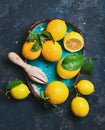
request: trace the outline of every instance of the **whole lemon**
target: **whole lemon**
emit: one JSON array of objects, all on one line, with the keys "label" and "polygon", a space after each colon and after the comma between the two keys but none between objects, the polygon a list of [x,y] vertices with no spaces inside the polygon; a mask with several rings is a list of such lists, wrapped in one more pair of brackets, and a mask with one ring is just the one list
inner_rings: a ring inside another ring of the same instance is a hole
[{"label": "whole lemon", "polygon": [[48,85],[45,90],[45,96],[50,98],[50,102],[53,104],[57,104],[56,105],[64,103],[67,99],[69,95],[69,89],[68,88],[63,82],[59,81],[54,81],[49,84]]},{"label": "whole lemon", "polygon": [[26,85],[20,80],[16,80],[12,81],[7,85],[6,90],[6,96],[9,92],[13,98],[20,100],[26,98],[30,93],[30,91],[27,85]]},{"label": "whole lemon", "polygon": [[57,61],[61,58],[62,54],[62,49],[59,43],[58,42],[54,42],[51,40],[46,41],[43,45],[42,50],[42,54],[45,59],[51,62],[53,62]]},{"label": "whole lemon", "polygon": [[57,67],[57,73],[61,78],[66,79],[72,78],[76,76],[80,71],[80,68],[76,70],[67,70],[63,68],[62,63],[62,62],[64,58],[63,58],[58,62]]},{"label": "whole lemon", "polygon": [[89,111],[89,104],[85,98],[81,97],[76,97],[72,100],[71,105],[71,109],[74,114],[75,115],[79,117],[83,117],[87,116],[87,115]]},{"label": "whole lemon", "polygon": [[51,20],[48,24],[46,30],[51,33],[55,41],[59,41],[60,40],[65,36],[67,28],[65,21],[60,19],[53,19],[55,20]]},{"label": "whole lemon", "polygon": [[36,42],[25,42],[22,47],[22,54],[26,59],[33,60],[37,59],[40,55],[41,53],[41,49],[40,49],[37,51],[32,51],[32,48],[35,43]]},{"label": "whole lemon", "polygon": [[79,92],[84,95],[89,95],[93,93],[94,91],[94,85],[91,81],[87,80],[81,80],[77,83],[76,87]]},{"label": "whole lemon", "polygon": [[30,92],[28,88],[25,84],[23,84],[23,83],[15,87],[10,90],[10,93],[12,97],[19,100],[24,99],[30,94]]}]

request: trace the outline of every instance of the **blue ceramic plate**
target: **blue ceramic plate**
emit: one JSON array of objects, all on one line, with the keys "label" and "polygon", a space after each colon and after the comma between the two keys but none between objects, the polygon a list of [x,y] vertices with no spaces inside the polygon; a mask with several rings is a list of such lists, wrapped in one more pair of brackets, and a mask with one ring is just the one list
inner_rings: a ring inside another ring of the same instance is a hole
[{"label": "blue ceramic plate", "polygon": [[[57,75],[56,70],[57,62],[52,63],[45,60],[42,56],[42,54],[38,59],[34,60],[27,60],[27,63],[33,65],[31,66],[36,66],[38,67],[47,75],[48,79],[48,83],[44,85],[35,83],[28,79],[28,82],[30,87],[32,91],[35,96],[39,97],[41,96],[41,92],[44,91],[47,85],[48,84],[53,81],[58,80],[64,82],[68,87],[70,91],[72,87],[75,83],[77,79],[78,75],[75,77],[74,78],[65,80],[61,78]],[[41,31],[45,30],[47,25],[50,20],[43,20],[41,21],[40,21],[34,24],[29,30],[30,31],[31,31],[36,34],[37,33],[41,32]],[[67,29],[67,33],[73,31],[79,32],[82,35],[80,31],[77,27],[70,23],[67,23],[66,21]],[[58,41],[62,47],[63,51],[62,57],[64,57],[68,55],[69,54],[71,53],[67,51],[66,51],[63,46],[63,40],[59,40],[61,41]],[[83,54],[83,50],[85,49],[83,49],[78,52],[76,53],[80,53]]]}]

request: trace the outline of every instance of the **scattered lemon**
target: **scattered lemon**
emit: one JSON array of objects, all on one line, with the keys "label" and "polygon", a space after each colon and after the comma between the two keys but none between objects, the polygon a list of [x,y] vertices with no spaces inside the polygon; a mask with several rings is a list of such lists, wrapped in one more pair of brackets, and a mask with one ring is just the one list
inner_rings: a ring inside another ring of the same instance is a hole
[{"label": "scattered lemon", "polygon": [[89,111],[89,105],[86,99],[82,97],[76,97],[72,100],[71,105],[71,107],[72,111],[75,115],[79,117],[83,117],[87,116],[87,115]]},{"label": "scattered lemon", "polygon": [[62,49],[59,43],[58,42],[54,42],[51,40],[47,41],[43,44],[42,50],[42,54],[45,59],[51,62],[53,62],[57,61],[61,58],[62,54]]},{"label": "scattered lemon", "polygon": [[19,100],[24,99],[30,94],[30,90],[28,89],[27,85],[26,85],[20,80],[16,80],[11,82],[7,85],[6,90],[6,96],[9,92],[10,93],[12,97]]},{"label": "scattered lemon", "polygon": [[30,93],[29,89],[28,88],[25,84],[23,84],[23,83],[15,87],[10,90],[10,93],[13,98],[21,100],[19,99],[25,99]]},{"label": "scattered lemon", "polygon": [[72,78],[76,76],[80,71],[80,68],[76,70],[67,70],[63,68],[62,63],[62,62],[64,58],[63,58],[58,62],[57,67],[57,73],[61,78],[66,79]]},{"label": "scattered lemon", "polygon": [[32,51],[32,48],[35,42],[26,42],[23,44],[22,51],[22,55],[27,59],[32,60],[36,59],[40,56],[41,52],[41,49],[37,51]]},{"label": "scattered lemon", "polygon": [[76,86],[77,90],[82,94],[85,95],[89,95],[93,93],[94,91],[94,85],[91,81],[87,80],[82,80],[78,82]]},{"label": "scattered lemon", "polygon": [[67,28],[65,21],[60,19],[53,19],[55,20],[51,20],[48,24],[46,30],[47,28],[47,31],[51,33],[55,41],[59,41],[60,40],[65,36]]},{"label": "scattered lemon", "polygon": [[45,94],[47,98],[48,96],[50,98],[50,102],[53,104],[57,104],[56,105],[64,103],[67,99],[69,95],[69,89],[68,88],[63,82],[59,81],[54,81],[49,84],[48,85],[45,90]]},{"label": "scattered lemon", "polygon": [[84,45],[84,38],[81,36],[83,35],[81,35],[77,32],[71,31],[73,32],[68,33],[64,38],[64,43],[63,41],[64,45],[64,48],[69,51],[72,52],[76,52],[82,49]]}]

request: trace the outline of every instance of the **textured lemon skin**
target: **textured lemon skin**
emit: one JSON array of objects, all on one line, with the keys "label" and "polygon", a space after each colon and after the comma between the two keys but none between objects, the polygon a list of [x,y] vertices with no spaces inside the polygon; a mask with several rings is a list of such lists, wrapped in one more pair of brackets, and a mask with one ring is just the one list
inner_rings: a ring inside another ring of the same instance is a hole
[{"label": "textured lemon skin", "polygon": [[59,43],[57,42],[54,43],[53,41],[49,40],[50,41],[46,41],[43,45],[42,50],[42,54],[44,58],[48,61],[53,62],[57,61],[61,58],[62,54],[62,49]]},{"label": "textured lemon skin", "polygon": [[50,98],[50,102],[57,105],[64,103],[67,99],[69,95],[69,90],[67,86],[62,82],[58,81],[54,81],[49,84],[48,85],[45,90],[45,95]]},{"label": "textured lemon skin", "polygon": [[47,31],[51,33],[55,41],[59,41],[60,40],[65,36],[67,28],[65,21],[60,19],[55,19],[51,21],[50,21],[47,26]]},{"label": "textured lemon skin", "polygon": [[84,95],[89,95],[93,93],[95,91],[94,86],[94,85],[91,81],[87,80],[81,80],[77,83],[76,87],[79,92]]},{"label": "textured lemon skin", "polygon": [[32,48],[35,42],[25,42],[22,47],[22,54],[26,59],[33,60],[37,59],[40,55],[41,53],[41,49],[37,51],[32,51]]},{"label": "textured lemon skin", "polygon": [[63,68],[61,64],[62,64],[63,58],[58,62],[57,67],[57,73],[61,78],[65,79],[69,79],[74,77],[80,72],[80,68],[76,70],[70,71],[72,70],[66,70]]},{"label": "textured lemon skin", "polygon": [[30,91],[26,85],[22,83],[22,84],[19,85],[11,89],[10,92],[11,96],[15,99],[20,100],[25,99],[27,96],[28,98],[28,96],[30,93]]},{"label": "textured lemon skin", "polygon": [[84,117],[88,115],[89,111],[89,104],[85,98],[80,97],[76,97],[72,100],[71,105],[71,109],[74,114],[75,115],[79,117]]}]

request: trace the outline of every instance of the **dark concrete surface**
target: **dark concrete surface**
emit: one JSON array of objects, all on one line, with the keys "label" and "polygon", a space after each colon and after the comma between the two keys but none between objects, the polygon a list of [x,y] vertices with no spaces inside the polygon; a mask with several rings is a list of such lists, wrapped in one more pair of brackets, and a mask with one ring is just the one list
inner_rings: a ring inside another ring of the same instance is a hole
[{"label": "dark concrete surface", "polygon": [[0,89],[5,90],[6,85],[11,81],[17,79],[22,79],[26,84],[25,76],[22,69],[15,65],[10,62],[7,57],[8,52],[13,51],[17,52],[21,57],[21,48],[24,41],[25,34],[26,34],[29,27],[35,22],[42,19],[49,18],[61,18],[73,23],[78,26],[81,30],[86,40],[86,55],[93,57],[98,57],[98,61],[94,61],[95,71],[94,75],[90,77],[85,75],[81,75],[79,79],[90,79],[95,85],[95,93],[85,98],[89,101],[90,107],[90,111],[87,117],[82,119],[75,117],[72,113],[70,109],[70,102],[74,96],[74,92],[72,92],[70,97],[67,102],[63,104],[56,108],[45,109],[36,99],[32,94],[26,99],[21,101],[17,101],[12,99],[8,100],[1,92],[0,95],[0,130],[105,130],[105,1],[103,0],[0,0]]}]

